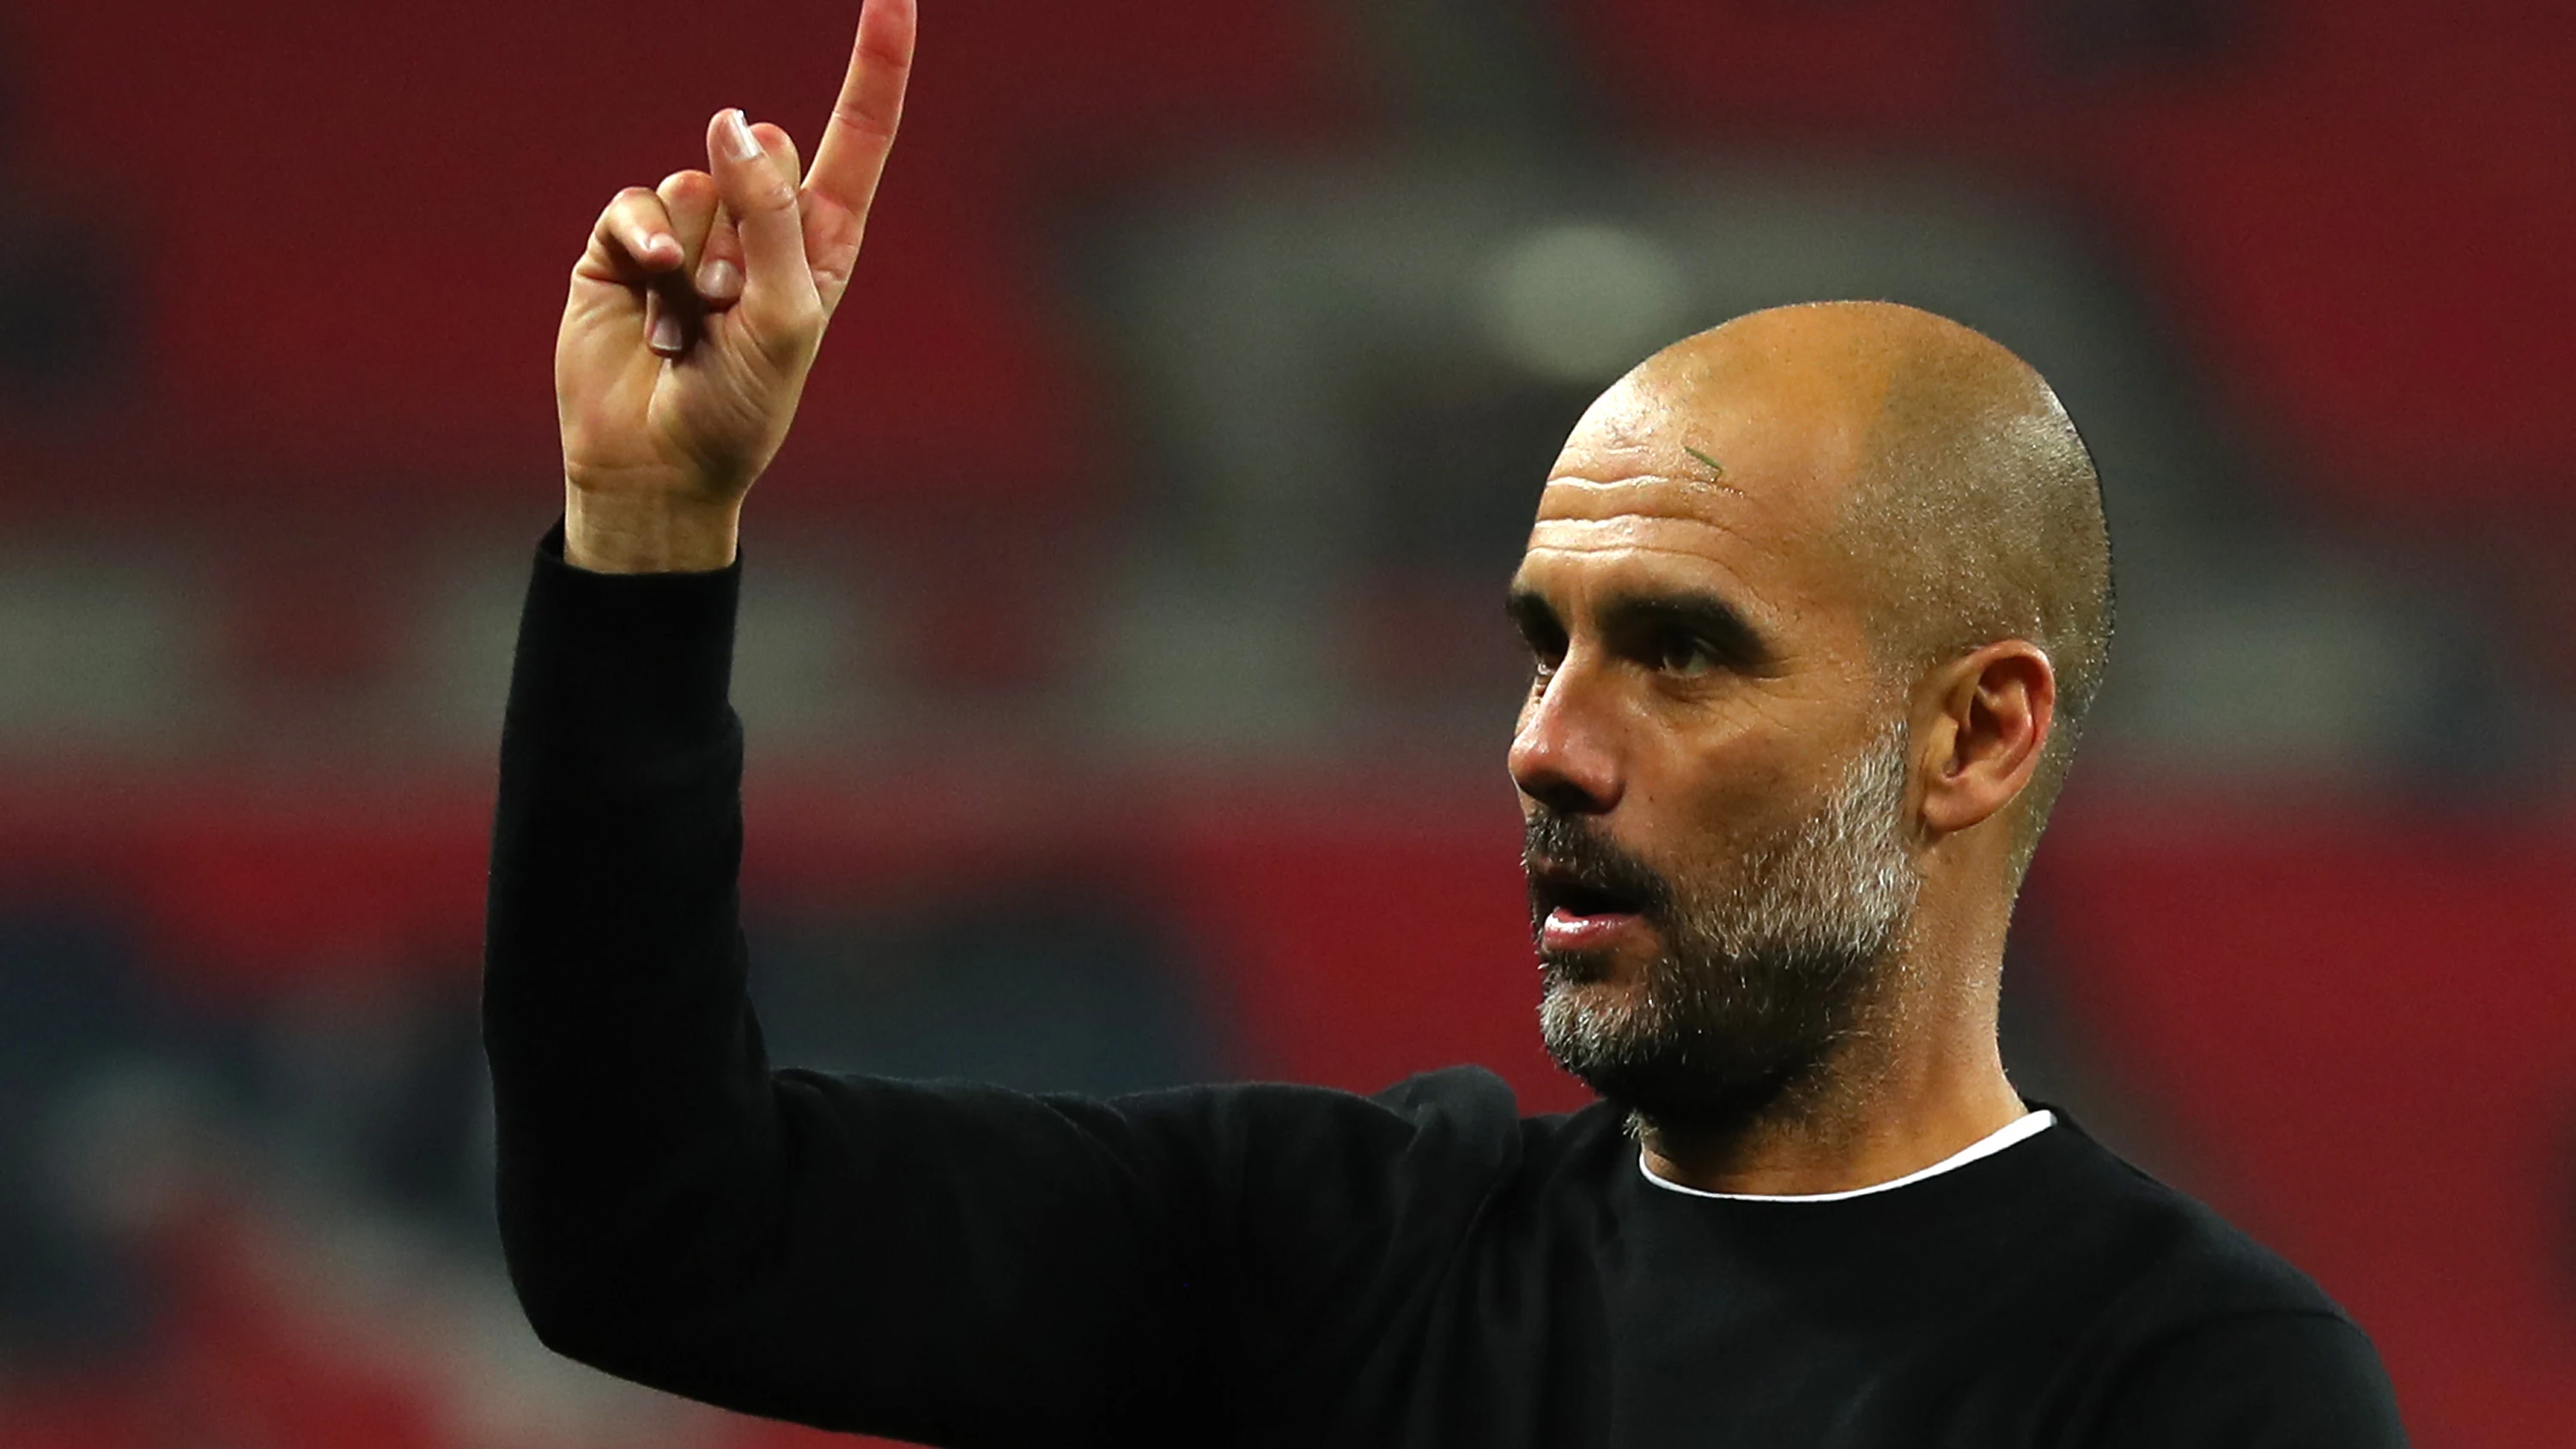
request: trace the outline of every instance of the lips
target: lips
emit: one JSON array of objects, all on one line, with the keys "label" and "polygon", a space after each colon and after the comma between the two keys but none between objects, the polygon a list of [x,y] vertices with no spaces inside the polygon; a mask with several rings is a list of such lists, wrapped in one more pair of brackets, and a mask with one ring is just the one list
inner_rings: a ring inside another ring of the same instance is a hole
[{"label": "lips", "polygon": [[1610,836],[1605,820],[1563,812],[1535,799],[1525,813],[1523,861],[1530,893],[1533,931],[1541,957],[1559,971],[1572,969],[1579,957],[1594,957],[1596,966],[1606,966],[1612,953],[1627,958],[1635,948],[1652,946],[1663,922],[1673,919],[1674,894],[1665,879],[1643,860],[1624,849]]},{"label": "lips", "polygon": [[1576,953],[1605,949],[1618,937],[1641,927],[1645,902],[1637,895],[1600,881],[1557,861],[1531,861],[1529,875],[1534,921],[1539,946],[1548,953]]}]

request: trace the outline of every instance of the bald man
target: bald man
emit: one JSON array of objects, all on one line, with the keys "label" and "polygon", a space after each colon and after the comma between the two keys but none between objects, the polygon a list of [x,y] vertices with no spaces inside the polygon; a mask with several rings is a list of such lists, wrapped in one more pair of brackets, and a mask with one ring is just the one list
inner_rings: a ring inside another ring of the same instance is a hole
[{"label": "bald man", "polygon": [[615,199],[576,269],[556,359],[567,474],[564,522],[538,549],[505,728],[492,883],[486,1016],[498,1111],[502,1231],[521,1299],[547,1343],[616,1374],[747,1411],[940,1445],[1868,1446],[2382,1446],[2403,1443],[2388,1385],[2363,1334],[2298,1272],[2012,1089],[1995,1041],[1999,972],[2013,902],[2101,675],[2110,631],[2110,554],[2091,462],[2047,385],[2001,346],[1951,322],[1881,303],[1760,312],[1672,346],[1618,381],[1581,420],[1546,482],[1509,603],[1534,667],[1508,764],[1521,801],[1546,1046],[1602,1100],[1570,1116],[1526,1118],[1491,1074],[1456,1068],[1367,1096],[1247,1084],[1101,1101],[770,1070],[747,997],[735,902],[742,739],[727,699],[743,496],[777,446],[851,264],[899,114],[914,30],[909,0],[868,0],[846,88],[807,175],[784,132],[719,113],[706,167]]}]

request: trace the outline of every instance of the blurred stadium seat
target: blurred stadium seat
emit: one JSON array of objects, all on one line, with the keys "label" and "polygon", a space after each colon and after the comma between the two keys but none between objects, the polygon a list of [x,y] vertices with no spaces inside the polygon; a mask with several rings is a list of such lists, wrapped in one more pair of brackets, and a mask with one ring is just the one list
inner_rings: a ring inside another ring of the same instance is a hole
[{"label": "blurred stadium seat", "polygon": [[[524,6],[489,0],[381,11],[288,0],[195,11],[142,0],[42,9],[23,20],[23,158],[75,197],[102,196],[144,233],[144,373],[162,437],[158,487],[188,490],[213,472],[233,487],[379,507],[409,493],[517,496],[554,467],[546,358],[565,276],[592,218],[614,190],[702,160],[705,111],[733,102],[812,141],[845,59],[847,6],[805,0],[759,12],[768,43],[692,47],[709,13],[679,4]],[[1332,36],[1309,7],[1261,3],[1174,5],[979,4],[940,16],[921,61],[943,84],[923,87],[843,332],[868,340],[835,349],[818,372],[787,468],[812,483],[777,490],[790,508],[927,492],[960,505],[1022,503],[1095,481],[1101,468],[1083,380],[1042,289],[1032,196],[1213,147],[1329,135],[1340,125]]]},{"label": "blurred stadium seat", "polygon": [[1927,134],[1954,131],[2003,100],[1999,7],[1973,0],[1871,0],[1867,3],[1803,3],[1781,0],[1558,0],[1559,27],[1584,62],[1593,91],[1614,118],[1672,145],[1771,135],[1847,141],[1923,143]]},{"label": "blurred stadium seat", "polygon": [[2239,57],[2185,83],[2116,88],[2103,100],[2101,145],[2087,160],[2150,248],[2146,264],[2165,273],[2183,322],[2258,414],[2276,416],[2299,464],[2293,475],[2324,508],[2407,525],[2576,520],[2576,409],[2567,406],[2567,379],[2576,375],[2576,338],[2564,321],[2576,308],[2576,188],[2566,160],[2576,149],[2576,108],[2567,103],[2567,76],[2576,73],[2576,31],[2559,7],[2490,3],[2453,7],[2304,0],[2275,7]]}]

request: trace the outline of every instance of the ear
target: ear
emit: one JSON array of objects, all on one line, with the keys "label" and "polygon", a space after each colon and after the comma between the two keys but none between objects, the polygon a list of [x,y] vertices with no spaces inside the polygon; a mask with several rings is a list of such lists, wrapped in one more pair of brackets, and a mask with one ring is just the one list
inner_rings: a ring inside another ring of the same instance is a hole
[{"label": "ear", "polygon": [[2025,640],[2005,640],[1990,644],[1934,670],[1918,689],[1915,716],[1916,740],[1926,767],[1922,815],[1926,827],[1935,838],[1968,829],[2004,811],[2029,783],[2053,725],[2055,698],[2054,669],[2043,650]]}]

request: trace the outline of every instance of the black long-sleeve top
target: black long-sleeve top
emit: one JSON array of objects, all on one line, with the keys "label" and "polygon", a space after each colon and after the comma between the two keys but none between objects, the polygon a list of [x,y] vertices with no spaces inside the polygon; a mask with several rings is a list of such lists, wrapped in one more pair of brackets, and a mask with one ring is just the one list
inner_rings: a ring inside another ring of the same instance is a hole
[{"label": "black long-sleeve top", "polygon": [[1222,1086],[1099,1100],[772,1070],[747,995],[737,901],[743,737],[727,696],[739,572],[602,577],[563,564],[559,528],[538,549],[505,725],[490,894],[484,1023],[498,1106],[500,1219],[513,1282],[547,1343],[612,1373],[740,1410],[935,1444],[969,1446],[1958,1446],[2376,1448],[2403,1443],[2389,1386],[2365,1337],[2313,1284],[2196,1204],[2136,1171],[2064,1121],[1991,1156],[1905,1187],[1826,1203],[1694,1197],[1648,1181],[1614,1112],[1523,1118],[1504,1083],[1472,1068],[1429,1074],[1372,1097],[1281,1084]]}]

